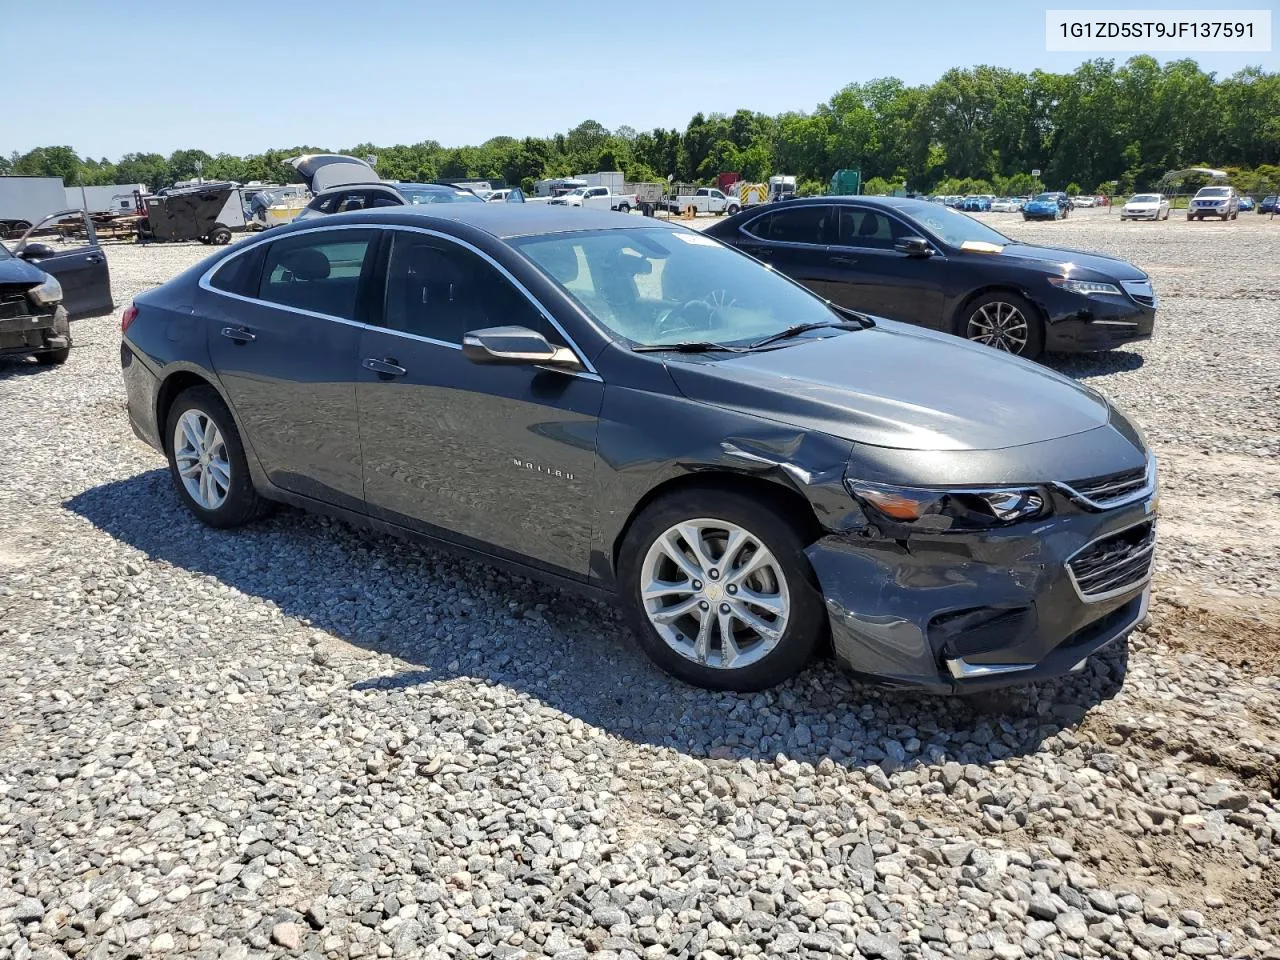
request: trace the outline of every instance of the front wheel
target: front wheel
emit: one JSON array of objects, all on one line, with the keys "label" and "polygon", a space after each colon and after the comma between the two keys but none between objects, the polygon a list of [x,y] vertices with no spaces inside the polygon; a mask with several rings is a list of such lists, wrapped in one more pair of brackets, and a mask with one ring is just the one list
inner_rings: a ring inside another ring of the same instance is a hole
[{"label": "front wheel", "polygon": [[727,207],[725,212],[729,216],[735,215],[739,212],[741,208],[736,204],[732,204]]},{"label": "front wheel", "polygon": [[1044,332],[1043,323],[1035,308],[1024,298],[1017,294],[1005,291],[995,291],[978,298],[962,310],[957,333],[970,341],[1029,359],[1037,359],[1044,349]]},{"label": "front wheel", "polygon": [[663,670],[688,683],[715,690],[753,691],[776,685],[795,675],[809,662],[826,628],[825,607],[797,528],[768,502],[735,492],[699,489],[679,492],[657,499],[635,519],[619,556],[619,583],[625,610],[642,649]]},{"label": "front wheel", "polygon": [[218,224],[210,234],[210,242],[214,245],[220,246],[230,243],[232,236],[230,229]]},{"label": "front wheel", "polygon": [[268,503],[258,495],[252,483],[243,447],[231,414],[215,390],[208,386],[196,386],[186,390],[175,400],[166,417],[167,452],[172,480],[180,497],[195,516],[210,527],[224,528],[239,526],[265,513]]}]

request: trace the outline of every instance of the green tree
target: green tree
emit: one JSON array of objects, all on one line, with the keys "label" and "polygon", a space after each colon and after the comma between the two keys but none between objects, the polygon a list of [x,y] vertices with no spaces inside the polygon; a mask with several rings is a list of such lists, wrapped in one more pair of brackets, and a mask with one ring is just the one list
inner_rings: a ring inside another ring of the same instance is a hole
[{"label": "green tree", "polygon": [[12,175],[43,177],[61,177],[66,186],[80,185],[81,160],[70,146],[38,147],[19,157],[12,164]]}]

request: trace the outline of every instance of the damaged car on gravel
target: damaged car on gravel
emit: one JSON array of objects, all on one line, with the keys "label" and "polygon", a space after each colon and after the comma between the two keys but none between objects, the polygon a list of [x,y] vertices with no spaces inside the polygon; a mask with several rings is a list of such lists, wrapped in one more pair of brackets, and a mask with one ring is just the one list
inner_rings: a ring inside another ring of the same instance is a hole
[{"label": "damaged car on gravel", "polygon": [[1035,364],[960,339],[834,306],[727,245],[680,226],[597,211],[451,204],[334,215],[243,242],[140,297],[123,313],[121,359],[132,429],[167,458],[175,491],[193,515],[213,527],[241,526],[280,501],[440,545],[602,598],[620,598],[639,644],[660,667],[689,682],[716,689],[754,690],[792,677],[826,644],[847,667],[875,680],[940,692],[961,692],[1067,674],[1133,629],[1147,611],[1155,540],[1156,464],[1137,429],[1097,392]]},{"label": "damaged car on gravel", "polygon": [[[43,365],[64,364],[71,353],[72,339],[70,321],[109,313],[114,309],[107,263],[96,237],[91,220],[81,211],[62,211],[46,217],[28,229],[11,251],[0,243],[0,356],[32,356]],[[57,246],[31,238],[44,234],[60,223],[64,234],[74,234],[83,240]]]}]

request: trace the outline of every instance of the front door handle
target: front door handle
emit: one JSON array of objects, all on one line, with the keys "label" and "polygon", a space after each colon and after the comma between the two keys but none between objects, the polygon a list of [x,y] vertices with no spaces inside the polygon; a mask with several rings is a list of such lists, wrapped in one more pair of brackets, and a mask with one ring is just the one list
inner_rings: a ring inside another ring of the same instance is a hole
[{"label": "front door handle", "polygon": [[99,254],[91,254],[86,257],[87,262],[93,264],[103,263],[103,257]]},{"label": "front door handle", "polygon": [[362,361],[363,367],[377,373],[382,376],[403,376],[407,374],[407,369],[395,363],[394,358],[381,359],[367,358]]},{"label": "front door handle", "polygon": [[228,326],[221,329],[221,335],[239,343],[246,343],[256,340],[256,334],[252,333],[247,327],[234,327]]},{"label": "front door handle", "polygon": [[856,258],[844,256],[832,256],[830,259],[832,263],[847,265],[853,265],[858,262]]}]

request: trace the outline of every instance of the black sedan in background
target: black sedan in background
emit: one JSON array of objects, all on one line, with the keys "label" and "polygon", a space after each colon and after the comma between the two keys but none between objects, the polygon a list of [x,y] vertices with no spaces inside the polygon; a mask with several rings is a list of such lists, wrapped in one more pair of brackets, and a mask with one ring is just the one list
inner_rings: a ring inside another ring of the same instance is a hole
[{"label": "black sedan in background", "polygon": [[707,228],[705,233],[766,262],[835,304],[957,335],[1028,359],[1045,352],[1099,351],[1152,336],[1157,300],[1148,275],[1127,261],[1105,255],[1021,243],[958,211],[916,199],[871,197],[824,197],[792,201],[783,206],[754,207]]},{"label": "black sedan in background", "polygon": [[545,206],[516,210],[505,204],[440,204],[344,214],[284,227],[238,245],[139,297],[123,316],[122,363],[131,423],[139,436],[166,455],[177,494],[195,516],[216,528],[243,524],[278,500],[438,543],[622,603],[641,647],[663,668],[691,682],[721,689],[757,689],[795,674],[829,638],[840,660],[862,674],[939,691],[967,690],[1064,674],[1133,628],[1147,608],[1155,535],[1155,463],[1137,430],[1099,394],[1042,367],[952,338],[834,308],[799,285],[691,229],[619,214]]}]

